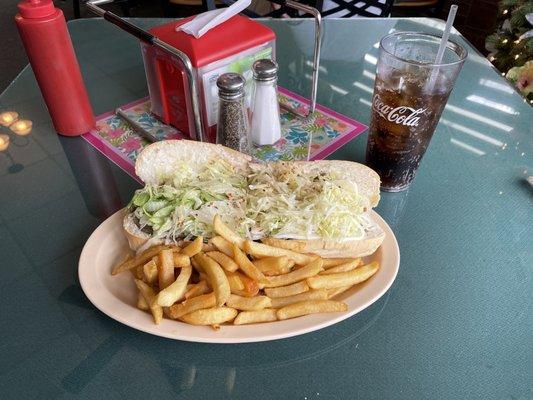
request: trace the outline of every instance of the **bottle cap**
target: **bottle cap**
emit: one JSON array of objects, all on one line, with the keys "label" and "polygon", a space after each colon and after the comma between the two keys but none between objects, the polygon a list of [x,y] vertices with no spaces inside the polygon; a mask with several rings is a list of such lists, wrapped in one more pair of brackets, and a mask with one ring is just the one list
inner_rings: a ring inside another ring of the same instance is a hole
[{"label": "bottle cap", "polygon": [[254,62],[252,66],[254,79],[258,81],[271,81],[277,79],[278,66],[276,62],[270,59],[261,59]]},{"label": "bottle cap", "polygon": [[18,8],[20,13],[23,18],[35,19],[42,18],[52,15],[56,11],[52,0],[24,0],[18,4]]},{"label": "bottle cap", "polygon": [[219,97],[226,99],[236,99],[244,96],[244,86],[246,81],[243,76],[237,73],[225,73],[220,76],[217,80],[217,85],[219,89]]}]

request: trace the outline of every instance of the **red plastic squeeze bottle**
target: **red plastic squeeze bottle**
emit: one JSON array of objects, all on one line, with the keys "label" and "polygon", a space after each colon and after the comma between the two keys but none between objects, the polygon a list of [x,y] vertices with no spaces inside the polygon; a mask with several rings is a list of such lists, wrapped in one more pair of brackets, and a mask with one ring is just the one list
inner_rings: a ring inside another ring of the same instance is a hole
[{"label": "red plastic squeeze bottle", "polygon": [[25,0],[18,4],[19,14],[15,15],[15,20],[33,70],[57,132],[66,136],[76,136],[87,132],[96,124],[93,113],[67,28],[64,16],[62,11],[54,7],[52,0]]}]

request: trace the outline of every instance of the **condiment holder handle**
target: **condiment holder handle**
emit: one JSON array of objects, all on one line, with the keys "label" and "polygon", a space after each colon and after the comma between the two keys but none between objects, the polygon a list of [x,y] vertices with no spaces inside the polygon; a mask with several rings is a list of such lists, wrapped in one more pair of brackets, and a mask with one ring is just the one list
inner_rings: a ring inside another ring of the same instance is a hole
[{"label": "condiment holder handle", "polygon": [[[187,76],[188,86],[194,118],[194,135],[197,140],[204,142],[207,138],[202,121],[200,109],[200,98],[197,79],[193,71],[192,64],[189,58],[186,54],[175,48],[160,40],[149,32],[135,25],[129,21],[109,11],[102,9],[99,5],[113,2],[113,0],[89,0],[86,4],[87,8],[92,12],[110,22],[141,40],[174,55],[182,64]],[[321,14],[316,8],[290,0],[271,1],[284,6],[313,15],[315,22],[315,35],[313,61],[312,81],[310,101],[310,105],[306,115],[302,115],[288,105],[282,104],[279,106],[299,117],[305,119],[312,116],[315,110],[318,84],[318,80],[321,46],[322,23]]]},{"label": "condiment holder handle", "polygon": [[274,3],[290,8],[310,14],[314,17],[315,23],[313,60],[312,81],[309,110],[306,115],[299,114],[296,110],[285,104],[280,104],[280,107],[304,119],[312,116],[315,110],[318,85],[319,66],[320,62],[321,45],[322,23],[322,19],[319,10],[313,7],[290,0],[274,0],[276,1],[268,0]]},{"label": "condiment holder handle", "polygon": [[92,12],[110,22],[139,39],[171,54],[177,58],[182,64],[187,76],[188,88],[190,94],[192,109],[194,117],[194,133],[195,139],[204,142],[207,138],[203,125],[200,109],[200,100],[198,88],[199,86],[195,75],[193,71],[192,63],[187,55],[181,51],[160,40],[149,32],[135,25],[129,21],[109,11],[102,9],[99,5],[113,2],[113,0],[89,0],[86,4],[87,8]]}]

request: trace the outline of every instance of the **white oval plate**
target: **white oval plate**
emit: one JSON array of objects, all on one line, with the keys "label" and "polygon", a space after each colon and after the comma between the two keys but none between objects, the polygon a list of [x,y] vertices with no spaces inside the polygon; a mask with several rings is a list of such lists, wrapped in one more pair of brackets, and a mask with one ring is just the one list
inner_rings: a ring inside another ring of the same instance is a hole
[{"label": "white oval plate", "polygon": [[330,313],[310,315],[293,319],[268,323],[238,326],[223,326],[217,331],[205,326],[193,326],[181,322],[165,319],[158,326],[154,323],[151,315],[136,308],[137,298],[137,291],[130,272],[114,276],[110,273],[114,265],[123,258],[129,248],[122,231],[123,210],[120,210],[102,223],[90,236],[81,253],[78,272],[81,286],[88,299],[99,309],[110,317],[133,328],[155,335],[184,341],[214,343],[241,343],[266,341],[286,338],[311,332],[339,322],[363,310],[379,299],[390,287],[395,279],[399,268],[400,255],[396,238],[387,223],[376,213],[372,211],[372,218],[379,224],[386,234],[383,244],[367,261],[378,260],[382,266],[375,275],[365,283],[358,285],[337,298],[347,303],[349,311],[342,313]]}]

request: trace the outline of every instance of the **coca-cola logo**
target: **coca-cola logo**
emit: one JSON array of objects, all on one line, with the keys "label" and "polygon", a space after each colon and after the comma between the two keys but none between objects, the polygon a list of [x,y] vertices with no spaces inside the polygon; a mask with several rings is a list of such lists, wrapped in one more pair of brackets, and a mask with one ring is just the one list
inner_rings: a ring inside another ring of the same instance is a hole
[{"label": "coca-cola logo", "polygon": [[376,93],[373,100],[372,109],[382,117],[391,122],[411,127],[417,127],[419,123],[421,114],[422,114],[428,109],[424,108],[415,109],[411,107],[404,106],[394,107],[388,105],[383,102]]}]

